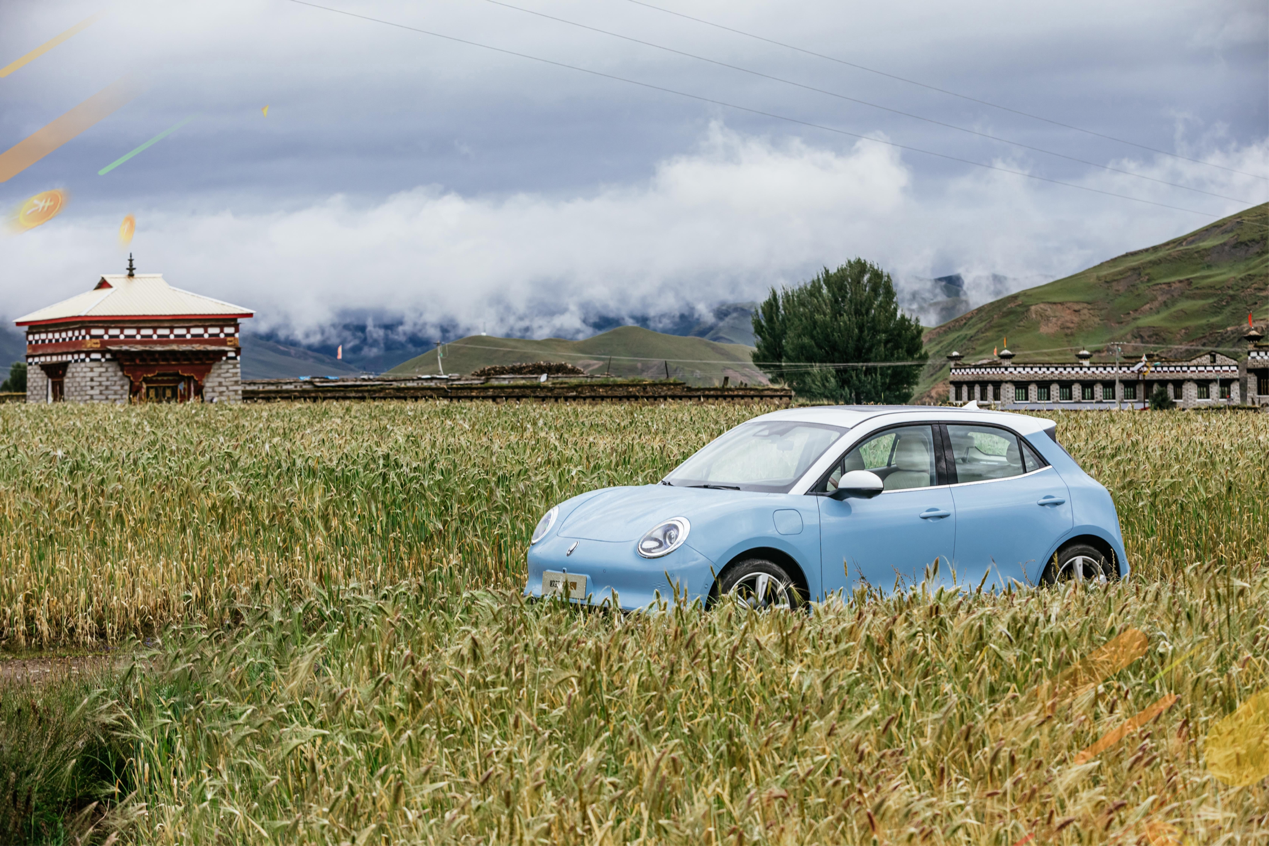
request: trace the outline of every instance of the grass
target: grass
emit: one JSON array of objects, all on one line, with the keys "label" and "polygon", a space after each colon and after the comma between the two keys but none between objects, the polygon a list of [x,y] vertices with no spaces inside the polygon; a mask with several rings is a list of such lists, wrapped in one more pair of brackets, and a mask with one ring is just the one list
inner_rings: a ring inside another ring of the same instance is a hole
[{"label": "grass", "polygon": [[[623,326],[577,342],[561,339],[530,340],[489,336],[472,336],[448,343],[443,363],[446,373],[467,373],[487,365],[539,361],[561,361],[573,364],[592,374],[607,374],[627,378],[665,378],[667,368],[670,377],[696,385],[718,385],[728,375],[732,383],[766,384],[767,378],[751,363],[752,348],[738,344],[719,343],[696,337],[669,335],[634,326]],[[431,351],[390,369],[390,375],[434,374],[439,373],[435,351]]]},{"label": "grass", "polygon": [[[1231,788],[1207,772],[1208,739],[1225,718],[1268,686],[1269,415],[1164,413],[1060,416],[1061,441],[1116,497],[1135,578],[1107,589],[844,597],[805,615],[758,614],[726,606],[708,615],[681,608],[627,617],[521,600],[526,534],[550,503],[598,485],[651,481],[722,430],[762,409],[725,406],[576,407],[375,404],[319,407],[0,409],[0,533],[7,643],[120,642],[140,666],[56,696],[95,744],[127,750],[125,766],[67,793],[59,819],[73,819],[90,794],[111,798],[95,837],[115,830],[138,843],[555,842],[998,844],[1203,843],[1257,844],[1269,836],[1269,785]],[[1134,629],[1143,633],[1142,655],[1070,684],[1081,658]],[[1167,695],[1178,699],[1152,721],[1084,763],[1079,753]],[[49,784],[64,762],[52,752],[30,783]],[[161,646],[128,643],[159,631]],[[28,717],[4,737],[33,731]]]},{"label": "grass", "polygon": [[[115,821],[125,818],[118,806],[132,748],[110,720],[118,709],[102,685],[106,677],[89,674],[81,677],[64,676],[40,685],[0,682],[0,788],[0,841],[6,844],[82,842],[109,833]],[[109,808],[115,808],[113,817],[106,813]]]},{"label": "grass", "polygon": [[172,622],[201,622],[213,627],[234,619],[238,603],[305,598],[317,587],[359,585],[369,590],[421,575],[452,585],[495,588],[522,584],[526,542],[540,515],[558,501],[594,487],[651,482],[724,430],[767,408],[750,406],[599,407],[472,404],[326,404],[286,407],[172,406],[168,407],[0,406],[0,647],[17,648],[108,642],[154,634]]}]

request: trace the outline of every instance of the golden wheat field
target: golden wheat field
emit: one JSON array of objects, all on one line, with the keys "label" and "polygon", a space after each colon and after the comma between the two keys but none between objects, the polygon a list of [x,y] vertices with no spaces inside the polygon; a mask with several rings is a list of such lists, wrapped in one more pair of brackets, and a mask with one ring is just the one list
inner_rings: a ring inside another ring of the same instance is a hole
[{"label": "golden wheat field", "polygon": [[550,504],[595,486],[652,481],[717,434],[764,408],[717,406],[612,407],[376,404],[291,407],[0,407],[0,634],[7,649],[111,645],[121,657],[93,678],[0,690],[0,832],[9,842],[264,843],[478,843],[1253,844],[1269,842],[1269,748],[1269,532],[1269,415],[1171,413],[1070,415],[1058,418],[1062,444],[1114,493],[1135,575],[1123,584],[1030,591],[844,596],[804,614],[759,613],[725,604],[710,613],[681,608],[636,615],[597,613],[520,599],[528,533]]}]

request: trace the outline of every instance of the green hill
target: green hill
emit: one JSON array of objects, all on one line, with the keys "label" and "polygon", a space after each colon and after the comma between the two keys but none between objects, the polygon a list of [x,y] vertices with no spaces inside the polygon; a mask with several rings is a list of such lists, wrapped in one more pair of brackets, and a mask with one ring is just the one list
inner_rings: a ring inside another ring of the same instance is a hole
[{"label": "green hill", "polygon": [[[445,372],[465,374],[487,365],[540,361],[559,361],[574,364],[590,374],[618,377],[665,378],[668,369],[670,377],[698,385],[720,384],[725,375],[734,383],[767,384],[768,380],[751,362],[752,348],[743,345],[718,343],[700,338],[668,335],[634,326],[623,326],[581,341],[559,339],[529,340],[478,335],[447,343],[443,362]],[[435,350],[398,365],[387,373],[393,375],[435,374],[439,372]]]},{"label": "green hill", "polygon": [[1009,349],[1018,355],[1014,362],[1074,360],[1073,354],[1082,346],[1095,353],[1095,360],[1113,360],[1104,350],[1107,342],[1121,341],[1125,358],[1136,358],[1146,351],[1169,356],[1185,354],[1185,346],[1245,349],[1240,337],[1246,330],[1248,312],[1254,312],[1258,321],[1269,315],[1269,256],[1265,247],[1269,226],[1269,205],[1264,203],[1157,246],[1131,252],[1071,276],[996,300],[926,332],[924,341],[931,357],[917,390],[918,401],[936,401],[946,396],[948,365],[945,356],[956,349],[970,362],[990,355],[1007,337]]}]

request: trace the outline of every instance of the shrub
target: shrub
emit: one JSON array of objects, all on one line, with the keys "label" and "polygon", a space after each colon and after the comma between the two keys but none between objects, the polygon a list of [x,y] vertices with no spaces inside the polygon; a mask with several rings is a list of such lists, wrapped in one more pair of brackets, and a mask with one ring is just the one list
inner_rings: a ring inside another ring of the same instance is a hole
[{"label": "shrub", "polygon": [[487,378],[499,376],[538,376],[545,374],[552,376],[585,376],[585,371],[569,363],[539,361],[530,363],[518,363],[507,365],[489,365],[473,371],[470,375],[475,378]]},{"label": "shrub", "polygon": [[1163,385],[1156,386],[1149,399],[1149,405],[1152,410],[1170,410],[1177,406],[1167,390]]}]

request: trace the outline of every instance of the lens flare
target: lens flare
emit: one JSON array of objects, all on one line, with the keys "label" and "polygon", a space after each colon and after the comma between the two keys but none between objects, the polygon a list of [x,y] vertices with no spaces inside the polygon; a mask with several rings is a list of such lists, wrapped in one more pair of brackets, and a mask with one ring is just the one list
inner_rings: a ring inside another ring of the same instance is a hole
[{"label": "lens flare", "polygon": [[119,241],[122,246],[130,246],[135,230],[136,223],[133,215],[126,215],[122,222],[119,231]]},{"label": "lens flare", "polygon": [[90,17],[36,48],[11,63],[0,70],[0,78],[5,77],[38,58],[102,18],[107,13],[103,12]]},{"label": "lens flare", "polygon": [[1129,627],[1114,638],[1056,677],[1040,684],[1028,692],[1022,699],[1024,709],[1041,708],[1050,713],[1052,708],[1071,701],[1137,660],[1147,651],[1148,637],[1141,630]]},{"label": "lens flare", "polygon": [[193,120],[193,115],[182,121],[151,139],[98,171],[98,175],[105,175],[174,132]]},{"label": "lens flare", "polygon": [[139,90],[132,78],[125,76],[100,91],[9,149],[0,153],[0,182],[5,182],[70,141],[132,100]]},{"label": "lens flare", "polygon": [[1163,697],[1116,728],[1102,737],[1092,745],[1081,751],[1074,759],[1074,764],[1078,766],[1099,755],[1118,744],[1127,735],[1137,731],[1171,707],[1179,698],[1174,694],[1170,694]]},{"label": "lens flare", "polygon": [[11,228],[19,232],[24,232],[46,223],[62,211],[69,199],[69,193],[55,189],[37,194],[29,198],[16,209],[10,221]]},{"label": "lens flare", "polygon": [[1269,777],[1269,688],[1265,688],[1247,699],[1235,711],[1220,722],[1207,734],[1205,754],[1208,771],[1222,782],[1235,787],[1249,786]]}]

